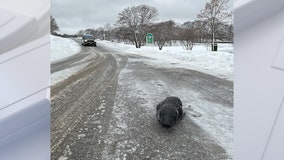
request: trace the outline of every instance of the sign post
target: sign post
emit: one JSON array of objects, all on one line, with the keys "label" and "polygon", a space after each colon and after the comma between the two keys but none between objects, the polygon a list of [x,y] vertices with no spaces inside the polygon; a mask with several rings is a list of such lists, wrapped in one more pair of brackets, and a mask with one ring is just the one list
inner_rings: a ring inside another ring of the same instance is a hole
[{"label": "sign post", "polygon": [[154,41],[153,38],[154,38],[152,33],[147,33],[146,37],[146,41],[147,43],[151,43],[151,45]]}]

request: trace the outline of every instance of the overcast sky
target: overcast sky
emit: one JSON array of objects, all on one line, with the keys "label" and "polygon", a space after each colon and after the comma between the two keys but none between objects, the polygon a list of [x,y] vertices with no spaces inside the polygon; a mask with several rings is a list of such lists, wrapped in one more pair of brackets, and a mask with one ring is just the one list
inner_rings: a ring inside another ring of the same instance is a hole
[{"label": "overcast sky", "polygon": [[[56,20],[60,29],[60,33],[74,34],[83,29],[103,27],[105,24],[110,23],[111,25],[115,24],[118,18],[118,13],[124,9],[128,7],[144,4],[158,8],[158,21],[162,21],[173,20],[176,22],[182,23],[187,21],[191,21],[195,19],[200,10],[204,8],[206,2],[210,0],[51,0],[51,14]],[[233,5],[233,0],[230,0],[229,5],[232,11]]]}]

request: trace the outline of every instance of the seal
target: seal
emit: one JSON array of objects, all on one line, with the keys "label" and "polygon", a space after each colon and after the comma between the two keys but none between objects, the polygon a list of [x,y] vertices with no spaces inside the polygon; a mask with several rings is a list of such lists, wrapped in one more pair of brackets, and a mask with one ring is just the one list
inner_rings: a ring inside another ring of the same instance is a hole
[{"label": "seal", "polygon": [[181,100],[177,97],[167,97],[167,98],[160,102],[156,107],[156,116],[158,120],[163,127],[169,128],[173,126],[175,124],[179,122],[184,117],[185,113],[183,113],[182,104]]}]

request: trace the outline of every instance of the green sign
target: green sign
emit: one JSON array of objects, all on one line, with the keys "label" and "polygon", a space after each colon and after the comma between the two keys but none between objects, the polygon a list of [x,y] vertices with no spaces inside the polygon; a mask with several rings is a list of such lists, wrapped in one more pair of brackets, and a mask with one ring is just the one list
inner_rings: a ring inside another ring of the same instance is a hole
[{"label": "green sign", "polygon": [[153,43],[153,34],[151,33],[147,33],[146,40],[147,43]]}]

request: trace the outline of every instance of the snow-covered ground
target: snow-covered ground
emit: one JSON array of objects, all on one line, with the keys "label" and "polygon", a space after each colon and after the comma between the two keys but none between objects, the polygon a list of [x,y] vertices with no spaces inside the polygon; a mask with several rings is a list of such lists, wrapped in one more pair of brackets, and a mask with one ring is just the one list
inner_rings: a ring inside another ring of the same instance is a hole
[{"label": "snow-covered ground", "polygon": [[218,44],[218,52],[213,52],[208,50],[208,46],[205,44],[197,44],[194,46],[192,51],[184,50],[182,46],[166,46],[160,51],[157,46],[143,46],[138,49],[133,45],[129,45],[125,44],[106,41],[98,41],[98,45],[101,45],[119,52],[129,54],[134,54],[148,57],[154,60],[150,61],[147,61],[148,64],[162,67],[174,67],[191,69],[195,70],[230,80],[233,80],[233,44]]}]

